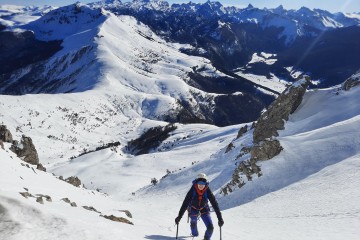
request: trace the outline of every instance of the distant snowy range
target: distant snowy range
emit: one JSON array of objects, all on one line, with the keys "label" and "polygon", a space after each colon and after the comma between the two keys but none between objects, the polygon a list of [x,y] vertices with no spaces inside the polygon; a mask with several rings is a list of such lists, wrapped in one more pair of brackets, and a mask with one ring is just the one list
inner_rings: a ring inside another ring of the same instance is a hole
[{"label": "distant snowy range", "polygon": [[[217,199],[225,222],[221,232],[224,240],[359,240],[360,233],[360,13],[332,13],[319,9],[286,10],[281,6],[274,9],[260,9],[250,5],[243,9],[225,6],[218,2],[171,4],[156,0],[136,0],[129,2],[109,0],[88,4],[75,3],[65,7],[0,5],[0,239],[9,240],[90,240],[175,239],[177,229],[174,220],[186,195],[198,173],[203,172],[209,176],[210,187]],[[179,239],[192,239],[189,224],[185,215],[179,225]],[[212,239],[221,239],[215,213],[211,213],[215,227]],[[193,239],[202,239],[206,227],[199,221],[200,236]]]}]

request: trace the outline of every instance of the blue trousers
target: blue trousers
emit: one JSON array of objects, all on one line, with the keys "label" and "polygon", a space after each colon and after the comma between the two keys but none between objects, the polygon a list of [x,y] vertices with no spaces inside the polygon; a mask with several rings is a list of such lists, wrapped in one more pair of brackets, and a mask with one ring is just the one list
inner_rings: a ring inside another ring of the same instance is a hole
[{"label": "blue trousers", "polygon": [[[203,239],[210,240],[213,233],[214,228],[210,214],[209,210],[205,212],[201,213],[201,218],[207,228]],[[197,222],[198,218],[197,218],[199,211],[194,209],[192,209],[190,213],[190,219],[191,219],[190,223],[191,231],[193,236],[197,236],[199,235],[197,227]]]}]

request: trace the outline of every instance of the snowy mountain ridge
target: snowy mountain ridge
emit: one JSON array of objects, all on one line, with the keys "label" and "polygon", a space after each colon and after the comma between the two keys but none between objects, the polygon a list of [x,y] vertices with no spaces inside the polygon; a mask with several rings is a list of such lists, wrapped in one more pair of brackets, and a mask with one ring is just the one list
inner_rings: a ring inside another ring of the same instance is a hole
[{"label": "snowy mountain ridge", "polygon": [[34,31],[37,39],[47,41],[59,39],[64,39],[69,36],[89,30],[95,28],[100,24],[105,21],[105,14],[99,9],[91,9],[81,4],[75,4],[56,9],[48,13],[39,19],[30,23],[26,28],[28,28]]},{"label": "snowy mountain ridge", "polygon": [[[360,15],[356,13],[331,13],[327,11],[319,9],[311,9],[303,7],[298,10],[285,10],[282,5],[273,9],[260,9],[255,7],[250,4],[247,8],[242,9],[234,7],[223,6],[220,2],[212,1],[208,1],[204,3],[192,3],[174,4],[170,5],[168,2],[155,0],[147,1],[137,0],[130,2],[123,2],[116,0],[114,1],[104,1],[88,4],[93,8],[103,8],[113,12],[126,13],[133,12],[133,14],[139,14],[149,12],[153,12],[160,17],[161,14],[170,15],[187,15],[196,14],[203,18],[209,18],[216,17],[226,22],[235,23],[235,22],[242,23],[255,23],[259,25],[263,28],[276,27],[281,27],[283,30],[279,37],[285,36],[289,43],[294,41],[297,36],[309,35],[318,35],[318,31],[322,31],[330,29],[360,25]],[[51,7],[47,6],[45,8],[31,7],[12,7],[9,5],[5,5],[1,8],[16,15],[20,12],[33,12],[32,16],[48,12]],[[7,16],[3,12],[0,16]]]},{"label": "snowy mountain ridge", "polygon": [[[235,22],[254,22],[265,28],[272,26],[279,27],[284,27],[283,35],[287,36],[291,40],[292,36],[288,34],[301,35],[305,34],[305,26],[313,27],[319,30],[324,30],[330,28],[349,27],[347,26],[359,25],[358,15],[356,13],[346,14],[338,12],[333,14],[327,11],[319,9],[310,10],[309,8],[303,7],[298,10],[285,10],[282,5],[274,9],[260,9],[250,5],[243,9],[232,7],[223,6],[220,2],[212,1],[208,1],[204,3],[197,3],[169,4],[165,1],[150,0],[152,1],[138,1],[119,3],[117,0],[115,4],[110,1],[94,3],[89,5],[96,7],[102,7],[106,9],[112,9],[114,12],[128,9],[139,13],[147,11],[155,11],[158,15],[162,13],[175,15],[178,14],[197,14],[202,18],[218,17],[226,21]],[[291,30],[294,26],[295,31]]]}]

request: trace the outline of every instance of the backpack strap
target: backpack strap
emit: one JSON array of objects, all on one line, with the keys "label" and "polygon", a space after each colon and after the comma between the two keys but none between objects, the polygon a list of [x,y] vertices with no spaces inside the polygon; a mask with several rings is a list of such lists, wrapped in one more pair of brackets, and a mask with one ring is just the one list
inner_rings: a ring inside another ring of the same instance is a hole
[{"label": "backpack strap", "polygon": [[207,201],[207,193],[208,185],[205,186],[203,190],[202,189],[201,191],[195,183],[194,188],[195,190],[198,195],[198,206],[199,208],[203,198],[205,198]]}]

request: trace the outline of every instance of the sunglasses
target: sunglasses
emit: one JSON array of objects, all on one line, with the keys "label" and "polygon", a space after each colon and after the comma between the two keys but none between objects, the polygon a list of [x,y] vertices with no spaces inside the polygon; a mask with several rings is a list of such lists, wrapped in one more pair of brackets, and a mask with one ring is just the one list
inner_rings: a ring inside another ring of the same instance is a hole
[{"label": "sunglasses", "polygon": [[200,181],[198,181],[197,184],[200,185],[206,185],[206,182]]}]

